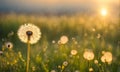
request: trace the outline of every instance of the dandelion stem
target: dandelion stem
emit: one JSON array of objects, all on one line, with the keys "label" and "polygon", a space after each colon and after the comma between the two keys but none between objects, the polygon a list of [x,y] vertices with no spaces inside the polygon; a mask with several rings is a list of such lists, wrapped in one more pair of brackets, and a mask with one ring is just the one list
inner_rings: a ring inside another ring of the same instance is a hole
[{"label": "dandelion stem", "polygon": [[90,66],[90,61],[88,61],[88,69]]},{"label": "dandelion stem", "polygon": [[28,43],[27,50],[27,61],[26,72],[29,72],[29,67],[30,55],[30,44],[28,39],[27,45]]}]

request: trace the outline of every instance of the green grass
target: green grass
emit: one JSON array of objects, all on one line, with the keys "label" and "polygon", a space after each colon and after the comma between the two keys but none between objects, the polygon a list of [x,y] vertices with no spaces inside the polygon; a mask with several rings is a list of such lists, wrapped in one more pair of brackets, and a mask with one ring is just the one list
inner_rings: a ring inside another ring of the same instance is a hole
[{"label": "green grass", "polygon": [[[27,23],[32,23],[39,27],[42,33],[41,38],[37,44],[31,45],[31,53],[30,68],[29,72],[52,72],[50,71],[54,70],[57,72],[78,72],[76,71],[83,72],[87,72],[91,66],[93,68],[94,72],[119,72],[120,70],[120,18],[110,17],[104,19],[98,16],[77,15],[69,16],[44,16],[26,15],[22,14],[18,15],[14,14],[8,14],[6,15],[1,15],[0,20],[0,40],[1,51],[4,47],[3,55],[0,55],[0,72],[25,72],[26,64],[26,54],[27,46],[26,44],[21,42],[18,37],[17,35],[17,31],[20,26],[21,25]],[[111,64],[106,64],[101,62],[102,51],[108,51],[112,52],[113,58],[113,60]],[[83,58],[83,53],[85,49],[92,49],[95,55],[95,58],[89,62],[90,66],[90,67],[88,67],[88,61]],[[69,39],[68,43],[64,45],[58,44],[58,41],[62,35],[66,35]],[[5,41],[10,41],[12,42],[14,46],[12,50],[7,49],[4,45]],[[73,56],[72,56],[70,51],[74,49],[78,51],[77,55]],[[64,66],[63,63],[65,61],[69,62],[67,66]],[[98,64],[95,64],[94,61],[96,59],[98,60]],[[12,32],[14,32],[14,35],[10,36],[8,35]],[[56,43],[51,43],[54,39]]]}]

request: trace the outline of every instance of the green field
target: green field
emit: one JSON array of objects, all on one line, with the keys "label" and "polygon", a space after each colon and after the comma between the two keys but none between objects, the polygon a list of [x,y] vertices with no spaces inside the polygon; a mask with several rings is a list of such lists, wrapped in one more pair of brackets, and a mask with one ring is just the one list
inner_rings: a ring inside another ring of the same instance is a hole
[{"label": "green field", "polygon": [[[42,34],[40,40],[35,44],[31,45],[31,55],[29,72],[120,72],[120,17],[105,17],[105,18],[95,15],[86,15],[82,14],[70,15],[53,16],[55,15],[46,16],[42,15],[34,15],[16,14],[12,14],[0,15],[0,49],[3,53],[0,56],[0,72],[25,72],[26,70],[26,62],[27,44],[21,42],[19,38],[18,37],[17,32],[20,26],[24,24],[31,23],[39,27]],[[112,61],[111,63],[103,62],[101,60],[102,54],[103,56],[102,52],[111,52],[112,54]],[[86,49],[92,50],[94,54],[94,59],[89,61],[84,58],[83,54]],[[58,42],[61,36],[67,36],[69,40],[66,44],[61,44]],[[13,48],[11,49],[7,48],[6,46],[6,42],[12,42],[13,44]],[[78,54],[72,55],[71,53],[72,50],[76,50]],[[95,60],[99,61],[97,62],[99,63],[94,63]],[[92,67],[93,71],[89,71],[90,69]]]}]

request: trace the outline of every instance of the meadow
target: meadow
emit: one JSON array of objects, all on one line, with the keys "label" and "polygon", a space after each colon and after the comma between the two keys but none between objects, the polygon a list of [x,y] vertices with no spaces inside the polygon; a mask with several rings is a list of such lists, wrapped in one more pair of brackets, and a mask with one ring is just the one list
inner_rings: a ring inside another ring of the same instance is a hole
[{"label": "meadow", "polygon": [[[41,32],[41,37],[39,41],[35,44],[31,45],[31,52],[30,65],[29,72],[120,72],[120,17],[104,17],[106,18],[96,15],[87,15],[83,14],[69,15],[59,15],[61,16],[51,15],[47,16],[43,15],[33,15],[17,14],[11,13],[13,14],[1,14],[0,17],[0,72],[25,72],[26,70],[26,59],[27,45],[19,40],[17,33],[19,28],[19,27],[24,24],[31,23],[39,27]],[[93,58],[89,59],[85,58],[84,53],[87,50],[93,53]],[[111,53],[112,54],[112,58],[108,55],[107,59],[102,60],[102,58],[101,57],[107,52]],[[68,39],[66,43],[62,44],[62,42],[60,42],[61,37],[65,36]],[[109,62],[106,61],[110,58],[113,60]],[[8,42],[11,42],[10,46],[8,46]]]}]

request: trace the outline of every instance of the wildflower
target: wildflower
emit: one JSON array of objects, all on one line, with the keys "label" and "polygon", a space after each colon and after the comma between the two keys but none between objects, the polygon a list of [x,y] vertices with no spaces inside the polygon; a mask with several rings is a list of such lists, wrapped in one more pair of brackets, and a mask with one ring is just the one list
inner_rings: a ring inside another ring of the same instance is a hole
[{"label": "wildflower", "polygon": [[28,23],[30,24],[25,24],[20,26],[20,28],[19,28],[17,33],[18,35],[18,36],[22,42],[27,43],[28,39],[29,39],[28,36],[29,34],[30,36],[30,43],[33,44],[35,43],[40,39],[41,35],[40,29],[36,26],[32,24]]},{"label": "wildflower", "polygon": [[93,60],[94,58],[94,53],[90,50],[86,50],[83,55],[84,58],[88,60]]},{"label": "wildflower", "polygon": [[77,54],[77,50],[71,50],[71,55],[76,55]]},{"label": "wildflower", "polygon": [[6,42],[5,44],[6,48],[10,48],[9,49],[13,48],[13,43],[11,42]]},{"label": "wildflower", "polygon": [[63,35],[60,39],[61,44],[66,44],[68,41],[68,37],[64,35],[64,37]]}]

